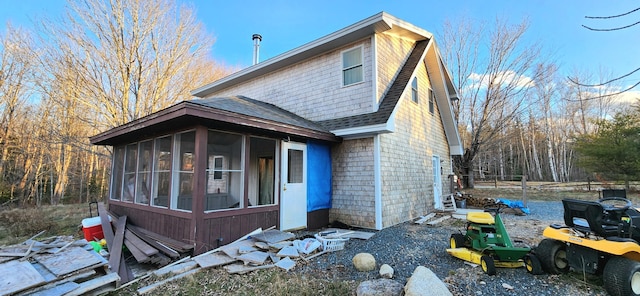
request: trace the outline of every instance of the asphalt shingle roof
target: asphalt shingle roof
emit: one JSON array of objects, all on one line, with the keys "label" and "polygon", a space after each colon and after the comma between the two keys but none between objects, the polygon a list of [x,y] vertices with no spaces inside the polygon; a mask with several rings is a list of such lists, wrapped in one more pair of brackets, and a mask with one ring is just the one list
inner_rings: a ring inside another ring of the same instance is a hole
[{"label": "asphalt shingle roof", "polygon": [[259,118],[276,122],[318,131],[329,132],[329,130],[318,124],[272,104],[242,96],[231,96],[227,97],[215,97],[211,98],[191,100],[187,102],[218,109],[243,115]]}]

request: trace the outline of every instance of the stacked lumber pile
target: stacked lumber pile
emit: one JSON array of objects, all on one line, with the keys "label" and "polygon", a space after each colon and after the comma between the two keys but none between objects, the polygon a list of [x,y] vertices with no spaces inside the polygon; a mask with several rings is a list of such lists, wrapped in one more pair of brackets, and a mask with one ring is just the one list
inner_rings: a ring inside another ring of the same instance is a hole
[{"label": "stacked lumber pile", "polygon": [[0,253],[0,295],[9,295],[13,294],[22,295],[82,295],[98,290],[106,286],[111,286],[111,290],[115,289],[115,283],[121,279],[116,273],[109,272],[107,267],[108,261],[94,251],[92,246],[88,244],[86,240],[75,240],[71,237],[53,237],[44,239],[40,241],[35,241],[36,237],[44,232],[37,235],[20,244],[1,248]]},{"label": "stacked lumber pile", "polygon": [[[115,290],[125,283],[133,281],[135,277],[132,267],[138,263],[155,266],[155,269],[165,266],[176,260],[183,258],[192,252],[193,246],[163,236],[133,225],[127,224],[127,216],[119,217],[105,210],[103,204],[98,204],[98,209],[108,252],[101,250],[99,254],[85,239],[75,240],[71,237],[53,237],[37,241],[36,240],[44,231],[20,244],[0,248],[0,295],[95,295]],[[122,248],[126,245],[126,253]]]},{"label": "stacked lumber pile", "polygon": [[[161,267],[192,252],[193,245],[186,244],[136,226],[127,223],[127,216],[118,216],[107,211],[102,203],[98,203],[98,210],[108,250],[112,250],[109,257],[109,267],[111,271],[118,274],[121,278],[120,283],[126,283],[134,279],[133,273],[125,260],[125,254],[121,253],[123,244],[135,259],[137,263],[154,264]],[[110,222],[109,218],[116,223]]]}]

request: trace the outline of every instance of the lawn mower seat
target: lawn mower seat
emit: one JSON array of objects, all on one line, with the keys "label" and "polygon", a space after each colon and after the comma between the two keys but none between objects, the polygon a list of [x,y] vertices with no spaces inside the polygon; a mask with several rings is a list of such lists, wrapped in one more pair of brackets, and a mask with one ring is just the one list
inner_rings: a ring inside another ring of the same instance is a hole
[{"label": "lawn mower seat", "polygon": [[597,202],[571,199],[563,199],[562,201],[564,209],[564,220],[566,225],[572,227],[577,230],[587,233],[591,233],[607,238],[605,237],[619,236],[621,232],[619,221],[609,221],[606,217],[605,212],[601,204]]}]

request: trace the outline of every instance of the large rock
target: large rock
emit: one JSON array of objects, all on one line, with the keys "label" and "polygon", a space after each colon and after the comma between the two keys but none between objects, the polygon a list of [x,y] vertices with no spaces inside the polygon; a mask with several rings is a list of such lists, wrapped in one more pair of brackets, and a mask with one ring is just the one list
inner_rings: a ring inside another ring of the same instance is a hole
[{"label": "large rock", "polygon": [[376,261],[372,254],[366,253],[358,253],[353,257],[352,261],[355,267],[358,271],[371,271],[375,269],[376,267]]},{"label": "large rock", "polygon": [[357,288],[356,293],[357,296],[396,296],[401,294],[403,288],[402,284],[394,280],[386,279],[378,279],[374,280],[370,280],[362,282]]},{"label": "large rock", "polygon": [[449,296],[453,294],[448,289],[445,283],[440,280],[430,269],[419,265],[408,280],[404,288],[405,296]]},{"label": "large rock", "polygon": [[389,279],[393,278],[394,273],[394,269],[390,266],[387,264],[383,264],[380,268],[379,273],[382,278],[386,278]]}]

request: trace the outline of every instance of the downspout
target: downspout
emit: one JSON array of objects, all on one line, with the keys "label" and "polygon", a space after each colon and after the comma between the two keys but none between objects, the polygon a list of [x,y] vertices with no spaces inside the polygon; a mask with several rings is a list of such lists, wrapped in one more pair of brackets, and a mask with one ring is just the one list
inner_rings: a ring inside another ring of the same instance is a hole
[{"label": "downspout", "polygon": [[379,107],[378,94],[378,71],[377,48],[377,39],[375,33],[371,39],[371,49],[372,47],[371,54],[371,60],[373,61],[372,66],[372,73],[373,71],[372,80],[372,104],[373,108],[372,112],[377,112]]},{"label": "downspout", "polygon": [[382,211],[381,173],[380,152],[381,152],[380,145],[380,136],[381,135],[377,134],[373,136],[374,142],[374,192],[375,214],[375,229],[380,230],[383,228]]}]

